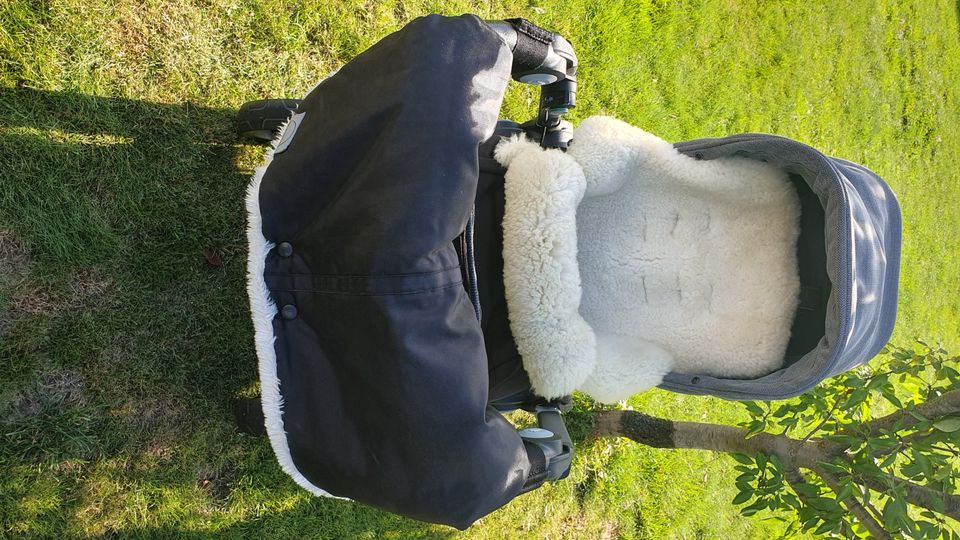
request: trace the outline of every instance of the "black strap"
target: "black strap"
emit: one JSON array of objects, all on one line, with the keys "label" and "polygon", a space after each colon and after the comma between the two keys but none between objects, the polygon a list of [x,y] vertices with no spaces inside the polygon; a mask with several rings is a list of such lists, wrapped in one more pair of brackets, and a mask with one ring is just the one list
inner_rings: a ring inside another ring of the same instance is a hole
[{"label": "black strap", "polygon": [[468,287],[468,292],[475,311],[476,317],[478,321],[482,321],[482,310],[480,300],[474,242],[475,214],[475,207],[471,212],[464,233],[464,244],[467,267]]},{"label": "black strap", "polygon": [[543,450],[537,445],[528,441],[524,441],[524,446],[528,456],[531,466],[527,479],[520,493],[525,493],[538,488],[546,481],[548,472],[546,460]]},{"label": "black strap", "polygon": [[457,238],[454,247],[457,253],[460,265],[461,277],[466,291],[473,305],[477,320],[482,322],[482,311],[480,300],[474,239],[475,221],[475,208],[469,217],[464,230]]},{"label": "black strap", "polygon": [[532,71],[541,66],[548,55],[550,46],[553,41],[553,34],[522,18],[506,19],[517,31],[517,43],[514,49],[514,72],[521,72]]}]

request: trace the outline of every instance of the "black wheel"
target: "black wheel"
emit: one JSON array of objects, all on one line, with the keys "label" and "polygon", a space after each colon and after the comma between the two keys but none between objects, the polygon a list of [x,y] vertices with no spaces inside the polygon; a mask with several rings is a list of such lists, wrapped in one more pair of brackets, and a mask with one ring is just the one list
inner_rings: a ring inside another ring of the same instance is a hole
[{"label": "black wheel", "polygon": [[276,135],[279,129],[294,113],[302,100],[286,99],[267,99],[248,102],[242,105],[237,115],[237,132],[240,136],[254,139],[263,142],[271,142]]}]

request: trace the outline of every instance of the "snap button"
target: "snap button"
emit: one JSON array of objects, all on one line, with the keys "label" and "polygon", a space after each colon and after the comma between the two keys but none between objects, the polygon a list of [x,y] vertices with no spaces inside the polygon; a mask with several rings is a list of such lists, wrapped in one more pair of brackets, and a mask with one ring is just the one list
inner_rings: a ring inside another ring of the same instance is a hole
[{"label": "snap button", "polygon": [[282,257],[288,257],[292,255],[293,251],[293,246],[288,242],[281,242],[277,247],[277,253]]},{"label": "snap button", "polygon": [[287,304],[282,307],[280,313],[282,318],[286,320],[290,320],[296,318],[298,312],[296,306],[291,304]]}]

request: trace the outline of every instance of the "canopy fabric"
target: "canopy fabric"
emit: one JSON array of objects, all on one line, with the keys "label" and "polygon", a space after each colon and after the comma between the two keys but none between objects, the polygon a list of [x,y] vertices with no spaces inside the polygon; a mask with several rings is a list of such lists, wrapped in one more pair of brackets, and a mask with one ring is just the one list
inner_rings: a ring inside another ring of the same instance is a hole
[{"label": "canopy fabric", "polygon": [[668,390],[694,394],[707,394],[730,399],[781,400],[803,393],[825,379],[851,369],[872,359],[888,341],[893,331],[897,306],[902,224],[899,204],[893,192],[880,177],[865,167],[843,159],[830,157],[804,144],[784,137],[762,134],[743,134],[723,138],[694,140],[674,145],[680,152],[701,159],[715,159],[728,156],[741,156],[764,161],[781,168],[809,187],[822,207],[825,268],[831,286],[826,305],[825,334],[814,348],[784,368],[763,377],[743,380],[669,373],[661,386]]}]

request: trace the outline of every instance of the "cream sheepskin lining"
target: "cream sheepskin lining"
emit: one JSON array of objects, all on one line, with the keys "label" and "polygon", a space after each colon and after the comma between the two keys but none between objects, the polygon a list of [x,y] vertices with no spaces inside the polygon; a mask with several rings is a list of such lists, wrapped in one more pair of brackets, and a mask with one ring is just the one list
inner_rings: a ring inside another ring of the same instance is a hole
[{"label": "cream sheepskin lining", "polygon": [[504,228],[504,279],[512,331],[536,392],[551,398],[579,389],[604,402],[616,401],[659,384],[668,371],[736,378],[758,377],[781,367],[800,291],[796,252],[800,206],[796,193],[785,173],[767,164],[739,157],[702,161],[680,154],[670,143],[612,118],[593,117],[579,125],[570,151],[545,150],[525,138],[508,138],[497,147],[496,159],[507,168]]}]

